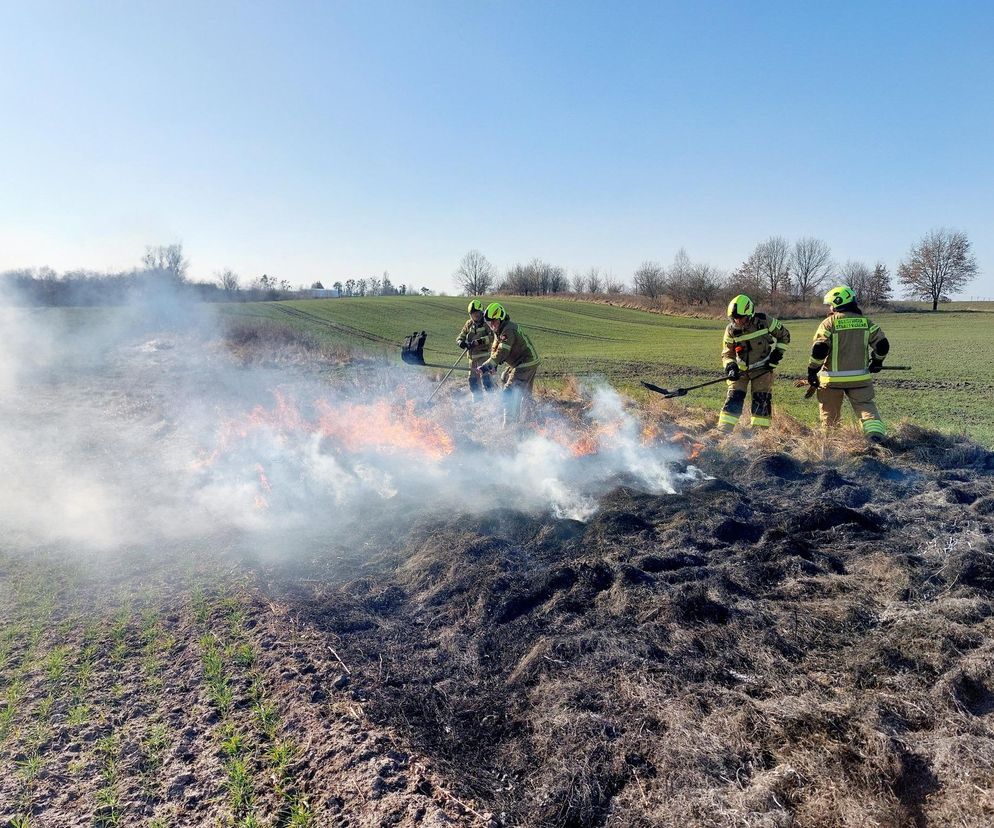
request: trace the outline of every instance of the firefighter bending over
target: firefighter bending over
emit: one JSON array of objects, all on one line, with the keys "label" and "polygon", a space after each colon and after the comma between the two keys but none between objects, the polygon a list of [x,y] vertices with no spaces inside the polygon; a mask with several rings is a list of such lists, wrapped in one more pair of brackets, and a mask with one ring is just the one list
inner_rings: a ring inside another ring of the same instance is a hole
[{"label": "firefighter bending over", "polygon": [[501,303],[493,302],[485,309],[485,321],[495,336],[489,359],[480,366],[479,370],[482,375],[493,373],[499,365],[505,365],[506,369],[502,375],[502,384],[504,416],[504,425],[516,422],[520,419],[522,401],[525,396],[531,396],[540,360],[529,336],[516,323],[512,322]]},{"label": "firefighter bending over", "polygon": [[730,322],[724,333],[721,355],[728,382],[727,396],[719,416],[719,429],[731,433],[742,414],[746,394],[751,384],[751,428],[768,428],[771,424],[772,412],[773,366],[779,363],[790,340],[789,330],[779,320],[756,312],[753,300],[741,293],[730,301],[727,312]]},{"label": "firefighter bending over", "polygon": [[489,391],[493,389],[493,379],[490,373],[480,373],[479,368],[489,359],[494,336],[484,319],[484,305],[479,299],[473,299],[468,306],[469,318],[461,330],[456,344],[459,348],[467,351],[472,369],[469,375],[469,385],[474,397],[482,393],[482,389]]},{"label": "firefighter bending over", "polygon": [[821,322],[814,337],[808,369],[808,382],[817,388],[821,423],[825,429],[834,429],[840,424],[843,401],[847,397],[861,424],[863,433],[874,442],[879,442],[885,434],[885,427],[874,401],[875,392],[872,374],[879,372],[889,351],[889,343],[880,327],[862,313],[853,290],[847,286],[837,286],[827,292],[823,302],[831,308],[829,316]]}]

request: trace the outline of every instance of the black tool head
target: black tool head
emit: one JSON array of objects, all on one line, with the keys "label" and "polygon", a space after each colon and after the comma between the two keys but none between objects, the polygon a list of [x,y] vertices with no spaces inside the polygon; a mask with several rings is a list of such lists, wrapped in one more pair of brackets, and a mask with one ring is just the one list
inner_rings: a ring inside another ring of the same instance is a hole
[{"label": "black tool head", "polygon": [[411,336],[406,337],[401,351],[401,357],[404,362],[408,364],[421,366],[425,365],[423,351],[427,335],[425,331],[411,333]]}]

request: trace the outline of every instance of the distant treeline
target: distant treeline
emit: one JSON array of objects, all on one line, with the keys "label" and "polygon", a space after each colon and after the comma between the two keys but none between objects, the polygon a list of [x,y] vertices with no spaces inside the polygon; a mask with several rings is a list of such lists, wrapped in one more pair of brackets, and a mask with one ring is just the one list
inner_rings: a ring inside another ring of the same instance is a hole
[{"label": "distant treeline", "polygon": [[285,297],[299,294],[275,289],[250,288],[231,291],[212,283],[194,282],[177,278],[174,273],[162,270],[138,270],[120,273],[99,273],[87,271],[73,271],[57,274],[47,269],[37,270],[22,270],[0,273],[0,294],[5,301],[27,306],[94,306],[127,304],[144,299],[158,299],[167,295],[176,299],[207,302],[258,301]]},{"label": "distant treeline", "polygon": [[[596,296],[600,294],[628,295],[684,312],[712,308],[733,295],[744,293],[765,304],[786,309],[820,305],[822,291],[835,284],[846,284],[855,290],[861,304],[870,307],[886,306],[893,298],[894,288],[890,269],[880,260],[871,265],[859,260],[836,261],[827,242],[808,236],[791,242],[782,236],[772,236],[757,245],[741,265],[729,274],[705,262],[694,262],[681,247],[669,266],[647,259],[634,271],[629,284],[597,268],[567,274],[565,269],[539,259],[498,272],[481,252],[472,249],[464,256],[452,278],[466,295],[481,296],[489,293],[531,295],[572,293]],[[979,272],[967,234],[942,228],[926,233],[897,265],[897,280],[906,297],[931,301],[933,306],[962,290]]]}]

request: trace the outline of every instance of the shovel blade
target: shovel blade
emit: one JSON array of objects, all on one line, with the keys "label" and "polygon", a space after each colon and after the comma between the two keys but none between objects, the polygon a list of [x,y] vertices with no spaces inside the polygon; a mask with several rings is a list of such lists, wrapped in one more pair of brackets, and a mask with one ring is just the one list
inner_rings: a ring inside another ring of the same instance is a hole
[{"label": "shovel blade", "polygon": [[688,389],[667,389],[645,381],[641,381],[642,386],[661,395],[665,398],[672,398],[686,395]]},{"label": "shovel blade", "polygon": [[401,350],[401,359],[407,364],[421,366],[425,366],[425,362],[423,352],[427,335],[425,331],[413,332],[410,336],[406,337]]}]

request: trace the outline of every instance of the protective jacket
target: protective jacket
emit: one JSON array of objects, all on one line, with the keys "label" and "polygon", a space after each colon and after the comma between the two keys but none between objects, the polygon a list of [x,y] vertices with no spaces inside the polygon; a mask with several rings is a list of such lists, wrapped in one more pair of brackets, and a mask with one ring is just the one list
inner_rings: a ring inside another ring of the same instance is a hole
[{"label": "protective jacket", "polygon": [[487,359],[490,355],[491,347],[494,340],[494,335],[483,320],[476,324],[471,317],[463,327],[457,339],[457,345],[461,348],[468,347],[470,360]]},{"label": "protective jacket", "polygon": [[778,320],[761,313],[755,313],[743,328],[737,328],[731,323],[726,327],[721,354],[723,368],[734,362],[738,364],[740,371],[744,372],[765,362],[774,348],[784,352],[790,340],[789,330]]},{"label": "protective jacket", "polygon": [[809,368],[819,369],[818,377],[821,387],[844,388],[860,388],[872,385],[872,376],[869,371],[870,360],[882,360],[889,348],[881,327],[858,311],[835,311],[821,322],[814,337]]},{"label": "protective jacket", "polygon": [[538,366],[540,359],[528,335],[513,321],[507,319],[501,325],[491,346],[490,357],[485,365],[495,366],[505,364],[514,369],[524,369]]}]

